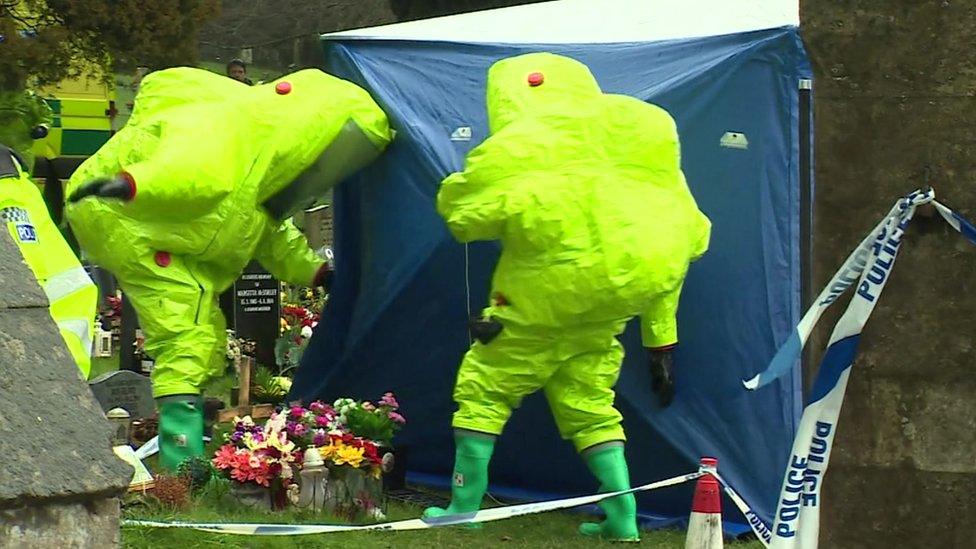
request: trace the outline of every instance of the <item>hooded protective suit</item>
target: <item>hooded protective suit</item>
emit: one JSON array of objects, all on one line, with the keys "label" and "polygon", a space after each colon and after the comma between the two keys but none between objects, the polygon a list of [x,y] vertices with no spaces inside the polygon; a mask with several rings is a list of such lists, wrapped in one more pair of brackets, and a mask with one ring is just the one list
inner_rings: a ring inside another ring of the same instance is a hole
[{"label": "hooded protective suit", "polygon": [[[604,95],[584,65],[546,53],[502,60],[488,72],[488,108],[491,136],[468,155],[465,170],[447,177],[438,195],[438,209],[459,241],[500,239],[504,248],[492,280],[493,302],[484,315],[498,319],[505,329],[488,345],[475,343],[461,367],[456,392],[460,407],[454,426],[497,434],[523,396],[544,387],[563,435],[581,450],[596,443],[622,438],[611,390],[618,372],[622,350],[614,338],[632,316],[640,316],[645,347],[659,347],[677,342],[675,315],[680,290],[689,263],[706,251],[711,224],[697,208],[681,173],[675,124],[665,111],[630,98]],[[536,69],[545,81],[534,87],[525,80]]]},{"label": "hooded protective suit", "polygon": [[40,191],[29,175],[33,160],[31,149],[35,138],[43,138],[52,121],[52,112],[43,100],[31,92],[2,92],[0,96],[0,217],[46,295],[50,304],[50,312],[71,355],[85,378],[90,374],[92,344],[98,295],[96,287],[51,218]]},{"label": "hooded protective suit", "polygon": [[[459,241],[501,240],[503,250],[492,279],[492,302],[483,314],[501,324],[496,338],[474,343],[460,366],[454,396],[459,408],[452,421],[458,435],[458,460],[485,459],[492,452],[482,445],[486,435],[499,435],[512,412],[528,394],[543,389],[561,434],[581,452],[600,449],[588,462],[607,489],[630,480],[606,477],[595,464],[611,452],[618,467],[623,450],[614,446],[625,440],[612,389],[618,377],[624,351],[616,338],[630,318],[640,315],[644,345],[657,348],[677,342],[675,315],[682,283],[690,263],[706,251],[711,225],[695,204],[682,175],[675,123],[665,111],[630,98],[604,95],[587,68],[574,60],[549,54],[530,54],[498,61],[488,72],[487,96],[490,137],[468,154],[464,171],[446,177],[437,197],[437,208]],[[614,539],[630,539],[637,535],[626,525],[610,533]],[[476,471],[455,471],[455,478],[478,478]],[[454,499],[449,512],[471,511]],[[473,430],[483,436],[463,436]]]},{"label": "hooded protective suit", "polygon": [[[324,261],[316,256],[288,218],[326,196],[327,190],[377,157],[392,138],[385,114],[363,89],[317,70],[302,70],[271,83],[254,87],[202,70],[179,67],[150,74],[143,80],[129,123],[74,173],[67,190],[70,197],[66,213],[79,242],[94,261],[112,272],[135,307],[146,337],[145,348],[157,363],[152,377],[156,398],[180,395],[181,409],[192,422],[193,455],[203,451],[196,429],[199,401],[185,395],[198,395],[204,382],[224,369],[225,360],[225,325],[217,297],[232,284],[253,257],[279,279],[298,285],[311,285],[323,272]],[[166,459],[165,398],[161,402],[161,449],[164,465],[175,467],[178,463]],[[91,194],[119,200],[80,200]]]}]

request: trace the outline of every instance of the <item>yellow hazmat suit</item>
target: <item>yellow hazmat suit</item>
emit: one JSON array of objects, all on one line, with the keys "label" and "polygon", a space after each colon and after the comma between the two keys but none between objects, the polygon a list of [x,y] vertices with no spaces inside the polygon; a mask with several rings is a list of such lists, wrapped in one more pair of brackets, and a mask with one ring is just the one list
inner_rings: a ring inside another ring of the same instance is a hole
[{"label": "yellow hazmat suit", "polygon": [[[66,215],[80,243],[95,262],[112,272],[135,307],[146,336],[145,349],[156,361],[153,379],[155,397],[197,395],[207,379],[221,372],[225,363],[225,326],[217,297],[232,284],[253,257],[279,279],[298,285],[310,285],[328,269],[288,218],[326,196],[327,190],[377,157],[392,138],[386,116],[364,89],[316,70],[302,70],[271,83],[252,87],[200,69],[176,68],[149,74],[142,82],[130,122],[74,173],[67,190],[70,196]],[[81,200],[90,195],[119,200]],[[176,466],[167,458],[161,445],[165,465]]]},{"label": "yellow hazmat suit", "polygon": [[[524,396],[544,387],[560,431],[581,450],[603,441],[623,439],[611,392],[619,371],[623,351],[615,338],[630,318],[641,315],[644,346],[659,347],[677,342],[675,316],[681,285],[690,262],[706,250],[710,225],[691,197],[680,170],[675,125],[664,111],[634,99],[604,95],[584,65],[551,55],[536,54],[499,61],[488,74],[488,108],[491,136],[468,155],[465,170],[447,177],[438,195],[438,208],[455,237],[462,241],[501,239],[503,250],[492,281],[493,302],[483,315],[496,318],[504,328],[494,342],[474,345],[461,366],[456,391],[460,409],[453,422],[456,427],[497,434]],[[537,70],[545,81],[533,87],[525,79]]]},{"label": "yellow hazmat suit", "polygon": [[[586,459],[606,488],[628,483],[620,445],[625,438],[619,413],[612,404],[624,350],[616,338],[630,318],[641,316],[644,345],[653,348],[677,343],[675,316],[680,290],[690,262],[706,251],[711,225],[695,204],[682,175],[674,122],[665,111],[630,98],[604,95],[587,68],[574,60],[550,54],[530,54],[498,61],[488,72],[487,96],[490,137],[468,154],[465,169],[444,179],[436,204],[453,235],[460,241],[501,240],[503,250],[492,279],[492,302],[482,315],[495,323],[496,336],[474,344],[460,365],[454,395],[459,407],[452,424],[459,430],[455,493],[449,513],[470,511],[472,497],[461,494],[466,503],[458,504],[457,480],[480,478],[480,468],[463,465],[491,456],[485,438],[500,434],[511,413],[528,394],[543,389],[562,437],[572,441],[578,451],[601,450]],[[617,540],[637,537],[634,520],[625,519],[607,534]]]}]

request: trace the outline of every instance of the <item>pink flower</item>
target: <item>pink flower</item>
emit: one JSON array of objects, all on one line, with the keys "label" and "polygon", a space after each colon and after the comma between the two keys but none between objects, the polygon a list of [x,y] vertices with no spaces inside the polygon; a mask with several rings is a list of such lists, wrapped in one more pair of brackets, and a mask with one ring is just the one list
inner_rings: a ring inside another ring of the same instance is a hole
[{"label": "pink flower", "polygon": [[320,401],[314,401],[310,406],[311,411],[316,414],[325,415],[333,413],[334,411],[331,406],[325,404]]},{"label": "pink flower", "polygon": [[230,445],[222,445],[215,454],[215,456],[212,460],[212,462],[217,469],[225,470],[233,467],[237,461],[236,456],[236,450],[234,446]]},{"label": "pink flower", "polygon": [[231,473],[231,477],[235,480],[239,482],[246,482],[251,479],[246,471],[239,469],[234,469]]},{"label": "pink flower", "polygon": [[405,417],[396,412],[390,412],[387,417],[394,422],[401,425],[406,423]]},{"label": "pink flower", "polygon": [[299,423],[295,425],[293,432],[294,435],[299,437],[304,436],[304,435],[307,431],[307,429],[304,424]]},{"label": "pink flower", "polygon": [[293,406],[290,410],[290,415],[295,418],[299,418],[303,416],[305,412],[305,410],[300,406]]},{"label": "pink flower", "polygon": [[375,410],[375,406],[371,403],[367,401],[362,403],[362,407],[364,411],[370,412],[374,410]]},{"label": "pink flower", "polygon": [[254,472],[254,479],[257,483],[266,487],[270,485],[269,479],[272,474],[267,463],[262,463]]},{"label": "pink flower", "polygon": [[380,404],[394,408],[398,408],[399,405],[392,392],[386,392],[380,400]]},{"label": "pink flower", "polygon": [[327,427],[330,422],[331,420],[332,419],[326,416],[317,416],[316,419],[316,425],[320,426],[321,427]]}]

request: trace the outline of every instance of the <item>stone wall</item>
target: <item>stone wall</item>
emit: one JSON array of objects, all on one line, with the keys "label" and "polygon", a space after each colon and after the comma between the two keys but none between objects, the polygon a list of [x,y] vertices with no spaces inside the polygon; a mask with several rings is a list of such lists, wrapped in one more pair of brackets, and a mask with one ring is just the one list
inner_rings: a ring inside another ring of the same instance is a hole
[{"label": "stone wall", "polygon": [[99,549],[120,546],[119,521],[121,517],[118,498],[103,498],[86,502],[50,503],[37,506],[33,505],[14,509],[0,510],[0,549],[57,548]]},{"label": "stone wall", "polygon": [[[972,547],[976,542],[976,387],[974,340],[976,329],[976,250],[940,219],[916,219],[906,237],[889,285],[866,329],[851,378],[824,492],[822,546],[850,549],[865,547]],[[819,291],[857,243],[901,195],[930,183],[940,200],[972,219],[976,216],[976,57],[972,53],[976,14],[976,2],[940,1],[936,2],[811,0],[801,2],[802,31],[815,71],[815,200],[813,292]],[[822,349],[839,310],[823,320],[813,348]]]}]

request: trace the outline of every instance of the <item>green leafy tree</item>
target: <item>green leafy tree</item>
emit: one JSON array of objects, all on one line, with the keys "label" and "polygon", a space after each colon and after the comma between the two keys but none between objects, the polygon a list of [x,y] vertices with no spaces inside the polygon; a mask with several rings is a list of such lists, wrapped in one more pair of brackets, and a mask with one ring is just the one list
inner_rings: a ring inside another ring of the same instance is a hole
[{"label": "green leafy tree", "polygon": [[197,57],[198,34],[202,26],[219,13],[220,0],[0,0],[0,89],[17,90],[29,86],[45,86],[99,67],[107,77],[113,64],[117,67],[149,66],[155,69],[194,63]]}]

